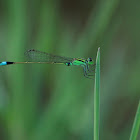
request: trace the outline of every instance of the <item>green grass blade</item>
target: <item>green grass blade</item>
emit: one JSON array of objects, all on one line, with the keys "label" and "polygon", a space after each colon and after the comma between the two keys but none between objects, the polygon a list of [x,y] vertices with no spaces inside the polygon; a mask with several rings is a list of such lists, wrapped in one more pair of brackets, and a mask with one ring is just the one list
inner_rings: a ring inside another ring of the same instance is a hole
[{"label": "green grass blade", "polygon": [[132,129],[130,137],[130,140],[136,140],[140,126],[140,100],[139,102],[138,109],[137,110],[135,118]]},{"label": "green grass blade", "polygon": [[99,125],[100,111],[100,48],[98,48],[98,50],[96,60],[96,68],[95,79],[95,83],[94,98],[94,140],[99,140]]}]

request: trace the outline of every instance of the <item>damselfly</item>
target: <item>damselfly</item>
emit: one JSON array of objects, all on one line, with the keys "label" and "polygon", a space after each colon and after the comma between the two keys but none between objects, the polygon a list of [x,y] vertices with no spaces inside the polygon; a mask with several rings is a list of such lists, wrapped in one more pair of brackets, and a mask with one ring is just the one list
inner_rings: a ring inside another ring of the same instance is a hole
[{"label": "damselfly", "polygon": [[0,66],[8,65],[13,64],[30,64],[35,63],[44,64],[42,63],[47,64],[63,64],[67,66],[79,66],[83,67],[84,72],[84,76],[90,79],[93,79],[90,77],[94,75],[90,74],[93,73],[95,64],[94,63],[92,58],[85,59],[81,58],[72,58],[60,56],[54,55],[47,53],[32,49],[25,52],[25,54],[28,58],[29,61],[23,62],[12,62],[6,61],[0,62]]}]

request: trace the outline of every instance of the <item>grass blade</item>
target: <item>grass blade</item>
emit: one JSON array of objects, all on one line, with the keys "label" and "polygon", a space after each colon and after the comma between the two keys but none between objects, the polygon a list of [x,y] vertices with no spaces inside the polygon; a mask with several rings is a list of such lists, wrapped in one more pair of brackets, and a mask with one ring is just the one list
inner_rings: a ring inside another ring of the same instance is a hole
[{"label": "grass blade", "polygon": [[96,60],[96,66],[95,79],[95,83],[94,98],[94,140],[99,140],[99,125],[100,111],[100,48],[98,48],[98,50]]},{"label": "grass blade", "polygon": [[137,110],[135,118],[132,129],[130,137],[130,140],[136,140],[140,126],[140,100],[139,102],[138,109]]}]

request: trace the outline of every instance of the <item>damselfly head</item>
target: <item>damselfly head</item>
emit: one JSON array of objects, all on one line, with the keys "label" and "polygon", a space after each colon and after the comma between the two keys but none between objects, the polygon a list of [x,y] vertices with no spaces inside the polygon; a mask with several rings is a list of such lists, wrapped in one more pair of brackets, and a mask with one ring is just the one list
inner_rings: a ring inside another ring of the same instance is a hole
[{"label": "damselfly head", "polygon": [[92,58],[88,58],[87,60],[88,64],[92,64],[91,65],[93,64],[93,59]]}]

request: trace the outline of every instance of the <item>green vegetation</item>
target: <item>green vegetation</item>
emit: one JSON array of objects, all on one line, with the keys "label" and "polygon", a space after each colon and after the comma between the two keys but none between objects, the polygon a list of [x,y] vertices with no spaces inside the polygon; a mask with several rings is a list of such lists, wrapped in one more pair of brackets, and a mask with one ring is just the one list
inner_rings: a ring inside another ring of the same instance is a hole
[{"label": "green vegetation", "polygon": [[136,140],[138,133],[140,130],[139,131],[140,127],[140,100],[139,103],[137,111],[134,122],[131,134],[130,139],[131,140]]},{"label": "green vegetation", "polygon": [[98,51],[96,61],[96,65],[95,80],[95,85],[94,100],[94,140],[99,140],[99,132],[100,118],[100,48],[98,48]]}]

